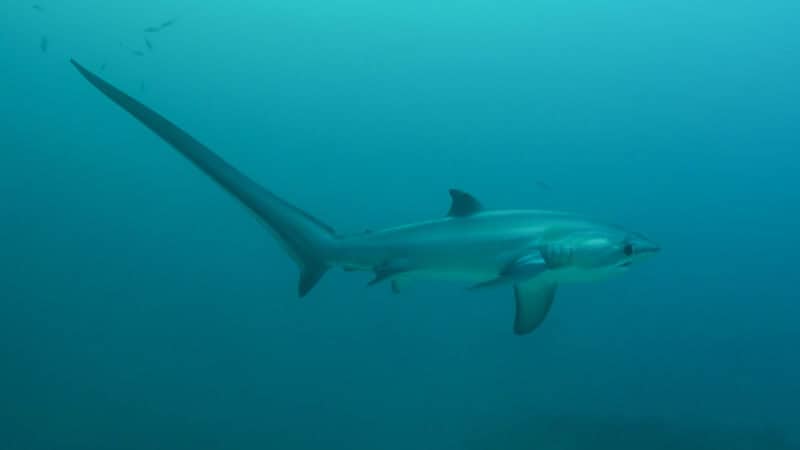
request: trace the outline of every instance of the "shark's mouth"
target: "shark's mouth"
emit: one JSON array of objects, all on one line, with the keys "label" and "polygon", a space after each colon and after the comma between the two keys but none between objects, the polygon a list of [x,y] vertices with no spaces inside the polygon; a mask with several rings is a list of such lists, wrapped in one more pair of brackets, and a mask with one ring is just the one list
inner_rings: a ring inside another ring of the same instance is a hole
[{"label": "shark's mouth", "polygon": [[626,261],[619,264],[618,263],[618,267],[625,268],[626,268],[632,265],[632,261]]}]

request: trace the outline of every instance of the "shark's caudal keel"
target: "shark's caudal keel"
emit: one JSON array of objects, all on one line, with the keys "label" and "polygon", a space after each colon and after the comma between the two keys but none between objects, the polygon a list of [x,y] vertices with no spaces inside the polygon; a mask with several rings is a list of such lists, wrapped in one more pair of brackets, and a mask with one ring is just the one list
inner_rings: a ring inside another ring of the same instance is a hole
[{"label": "shark's caudal keel", "polygon": [[486,211],[472,195],[451,189],[451,208],[444,218],[350,236],[340,236],[324,223],[273,194],[243,174],[187,133],[159,114],[113,86],[76,62],[71,61],[80,73],[94,86],[169,144],[257,215],[276,237],[300,268],[299,296],[305,296],[330,267],[374,272],[373,284],[390,281],[395,292],[399,291],[403,282],[416,278],[452,279],[471,282],[474,290],[499,286],[513,286],[516,302],[515,333],[524,335],[536,328],[545,318],[552,304],[558,284],[601,279],[627,270],[630,265],[656,252],[659,248],[641,235],[564,213],[545,211]]}]

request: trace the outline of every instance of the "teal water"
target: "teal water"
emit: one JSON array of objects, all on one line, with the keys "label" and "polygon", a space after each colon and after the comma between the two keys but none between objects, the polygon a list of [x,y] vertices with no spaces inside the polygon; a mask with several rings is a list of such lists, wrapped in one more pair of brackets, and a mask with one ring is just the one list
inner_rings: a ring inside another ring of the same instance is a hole
[{"label": "teal water", "polygon": [[[0,255],[0,449],[428,449],[775,449],[798,448],[800,374],[797,279],[800,121],[800,5],[795,2],[652,0],[641,2],[340,1],[13,1],[0,3]],[[96,92],[67,62],[77,60],[181,125],[264,185],[346,233],[436,217],[448,210],[448,187],[465,188],[491,207],[569,210],[644,232],[664,247],[660,255],[621,277],[598,284],[564,286],[542,328],[523,338],[511,333],[513,298],[509,289],[474,294],[452,284],[422,283],[397,296],[385,286],[365,288],[370,275],[332,272],[303,300],[296,299],[296,268],[256,219],[158,139]],[[143,30],[173,18],[177,22],[152,34]]]}]

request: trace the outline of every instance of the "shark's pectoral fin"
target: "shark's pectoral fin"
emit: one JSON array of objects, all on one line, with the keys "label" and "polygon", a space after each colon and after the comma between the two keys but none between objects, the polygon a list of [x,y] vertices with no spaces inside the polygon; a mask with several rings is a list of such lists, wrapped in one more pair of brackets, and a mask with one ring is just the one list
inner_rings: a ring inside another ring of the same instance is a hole
[{"label": "shark's pectoral fin", "polygon": [[557,288],[557,284],[553,283],[545,283],[534,280],[524,283],[514,285],[516,304],[516,313],[514,325],[514,332],[519,335],[527,334],[531,332],[540,325],[547,315],[554,299]]},{"label": "shark's pectoral fin", "polygon": [[549,268],[541,252],[537,249],[530,252],[518,258],[506,265],[497,277],[493,279],[473,285],[469,288],[473,290],[515,283],[521,283],[531,280]]}]

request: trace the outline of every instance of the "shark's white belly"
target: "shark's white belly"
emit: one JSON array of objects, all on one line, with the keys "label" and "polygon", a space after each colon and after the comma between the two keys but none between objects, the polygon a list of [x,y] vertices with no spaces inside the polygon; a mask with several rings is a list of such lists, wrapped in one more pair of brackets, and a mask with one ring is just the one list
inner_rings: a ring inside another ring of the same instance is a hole
[{"label": "shark's white belly", "polygon": [[461,282],[478,283],[497,277],[497,271],[481,270],[477,269],[473,270],[465,269],[452,269],[442,268],[440,269],[426,269],[413,271],[400,274],[396,277],[405,280],[429,280],[444,281]]},{"label": "shark's white belly", "polygon": [[556,283],[576,283],[600,281],[607,279],[615,275],[618,271],[606,269],[588,269],[577,267],[566,267],[553,270],[549,270],[539,275],[545,281]]},{"label": "shark's white belly", "polygon": [[[464,269],[452,269],[443,268],[439,269],[433,269],[421,270],[399,274],[396,278],[404,280],[430,280],[475,283],[485,282],[496,278],[498,274],[496,270]],[[591,282],[604,280],[615,275],[615,272],[600,270],[589,270],[578,268],[564,268],[553,270],[548,270],[534,277],[543,282],[561,284]]]}]

